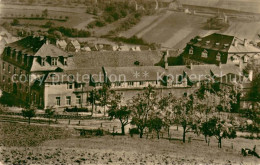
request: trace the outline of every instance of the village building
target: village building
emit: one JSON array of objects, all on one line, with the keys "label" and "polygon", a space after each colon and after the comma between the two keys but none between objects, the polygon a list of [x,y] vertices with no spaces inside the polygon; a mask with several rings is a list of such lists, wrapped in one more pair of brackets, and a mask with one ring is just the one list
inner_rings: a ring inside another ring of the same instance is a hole
[{"label": "village building", "polygon": [[79,52],[81,48],[80,43],[76,40],[71,40],[67,45],[66,50],[69,52]]},{"label": "village building", "polygon": [[260,48],[250,44],[247,39],[242,40],[234,36],[225,35],[216,33],[203,37],[196,37],[189,42],[185,48],[183,53],[181,55],[187,65],[191,63],[196,64],[233,64],[246,66],[248,62],[253,61],[258,61],[259,65],[260,53]]},{"label": "village building", "polygon": [[68,43],[64,40],[57,40],[56,42],[56,46],[61,49],[64,50],[66,50],[67,44]]},{"label": "village building", "polygon": [[0,84],[1,88],[4,92],[8,93],[21,100],[25,103],[32,104],[41,107],[45,104],[44,103],[41,89],[34,85],[35,80],[43,78],[47,73],[55,71],[62,71],[68,68],[70,64],[69,54],[54,46],[48,43],[45,38],[37,37],[30,36],[15,42],[6,45],[5,49],[1,56],[0,61],[1,66],[0,73]]},{"label": "village building", "polygon": [[[73,53],[73,55],[65,52],[53,45],[49,44],[45,38],[31,36],[7,45],[1,57],[1,71],[0,86],[3,91],[18,98],[31,105],[44,109],[52,107],[62,111],[67,107],[89,107],[88,99],[90,92],[94,89],[99,89],[105,84],[109,84],[112,90],[122,93],[125,102],[142,91],[144,87],[151,85],[155,87],[161,97],[172,92],[176,98],[185,94],[189,94],[200,86],[200,81],[205,81],[212,77],[221,79],[223,77],[232,75],[232,81],[225,82],[221,82],[223,85],[242,81],[235,81],[233,77],[238,78],[246,82],[248,78],[242,75],[241,68],[233,64],[221,64],[195,65],[191,64],[186,66],[168,66],[168,58],[175,55],[177,51],[168,51],[163,53],[159,51],[96,51]],[[157,65],[163,60],[164,66]]]}]

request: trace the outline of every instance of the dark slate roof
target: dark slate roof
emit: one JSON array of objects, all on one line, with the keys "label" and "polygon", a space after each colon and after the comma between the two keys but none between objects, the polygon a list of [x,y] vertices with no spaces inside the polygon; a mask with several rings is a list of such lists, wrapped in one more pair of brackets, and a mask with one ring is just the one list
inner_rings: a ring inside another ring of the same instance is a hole
[{"label": "dark slate roof", "polygon": [[233,42],[234,36],[225,35],[216,33],[214,33],[212,34],[202,38],[197,38],[193,39],[188,43],[191,45],[207,49],[211,49],[218,50],[224,52],[228,52],[229,49]]},{"label": "dark slate roof", "polygon": [[134,62],[138,61],[140,66],[153,66],[161,60],[162,56],[160,52],[158,51],[139,51],[141,52],[135,51],[126,51],[122,52],[118,51],[91,51],[93,52],[76,53],[73,58],[73,59],[75,66],[73,67],[81,69],[83,68],[100,67],[125,67],[136,66]]},{"label": "dark slate roof", "polygon": [[42,39],[39,37],[28,36],[28,37],[22,39],[15,42],[11,43],[6,46],[8,46],[14,49],[16,49],[16,51],[21,51],[26,54],[30,55],[34,55],[42,46],[46,41],[45,39]]}]

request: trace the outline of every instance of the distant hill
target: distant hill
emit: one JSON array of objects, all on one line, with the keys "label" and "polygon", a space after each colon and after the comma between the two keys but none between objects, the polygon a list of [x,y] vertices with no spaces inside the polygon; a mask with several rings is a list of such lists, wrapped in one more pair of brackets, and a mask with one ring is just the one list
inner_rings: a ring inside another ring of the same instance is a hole
[{"label": "distant hill", "polygon": [[235,10],[239,11],[255,13],[260,13],[260,0],[178,0],[184,5],[193,5],[207,7],[211,7],[218,8]]}]

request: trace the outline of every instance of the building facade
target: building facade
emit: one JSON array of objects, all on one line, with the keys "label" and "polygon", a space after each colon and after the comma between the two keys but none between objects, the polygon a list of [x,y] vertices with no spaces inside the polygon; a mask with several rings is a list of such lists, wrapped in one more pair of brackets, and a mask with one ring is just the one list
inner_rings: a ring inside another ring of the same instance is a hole
[{"label": "building facade", "polygon": [[247,63],[253,60],[259,62],[260,56],[260,49],[249,43],[250,42],[246,39],[243,40],[236,37],[220,34],[215,33],[204,37],[196,37],[189,42],[185,48],[183,53],[181,54],[186,64],[192,63],[197,64],[220,64],[218,63],[226,64],[247,65]]}]

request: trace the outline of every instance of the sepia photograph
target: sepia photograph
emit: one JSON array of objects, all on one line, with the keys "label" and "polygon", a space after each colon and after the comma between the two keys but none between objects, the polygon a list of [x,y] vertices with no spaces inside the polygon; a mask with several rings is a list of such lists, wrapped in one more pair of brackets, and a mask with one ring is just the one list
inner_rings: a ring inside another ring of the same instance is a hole
[{"label": "sepia photograph", "polygon": [[155,164],[170,165],[260,165],[260,0],[0,0],[0,165],[106,165],[151,165]]}]

